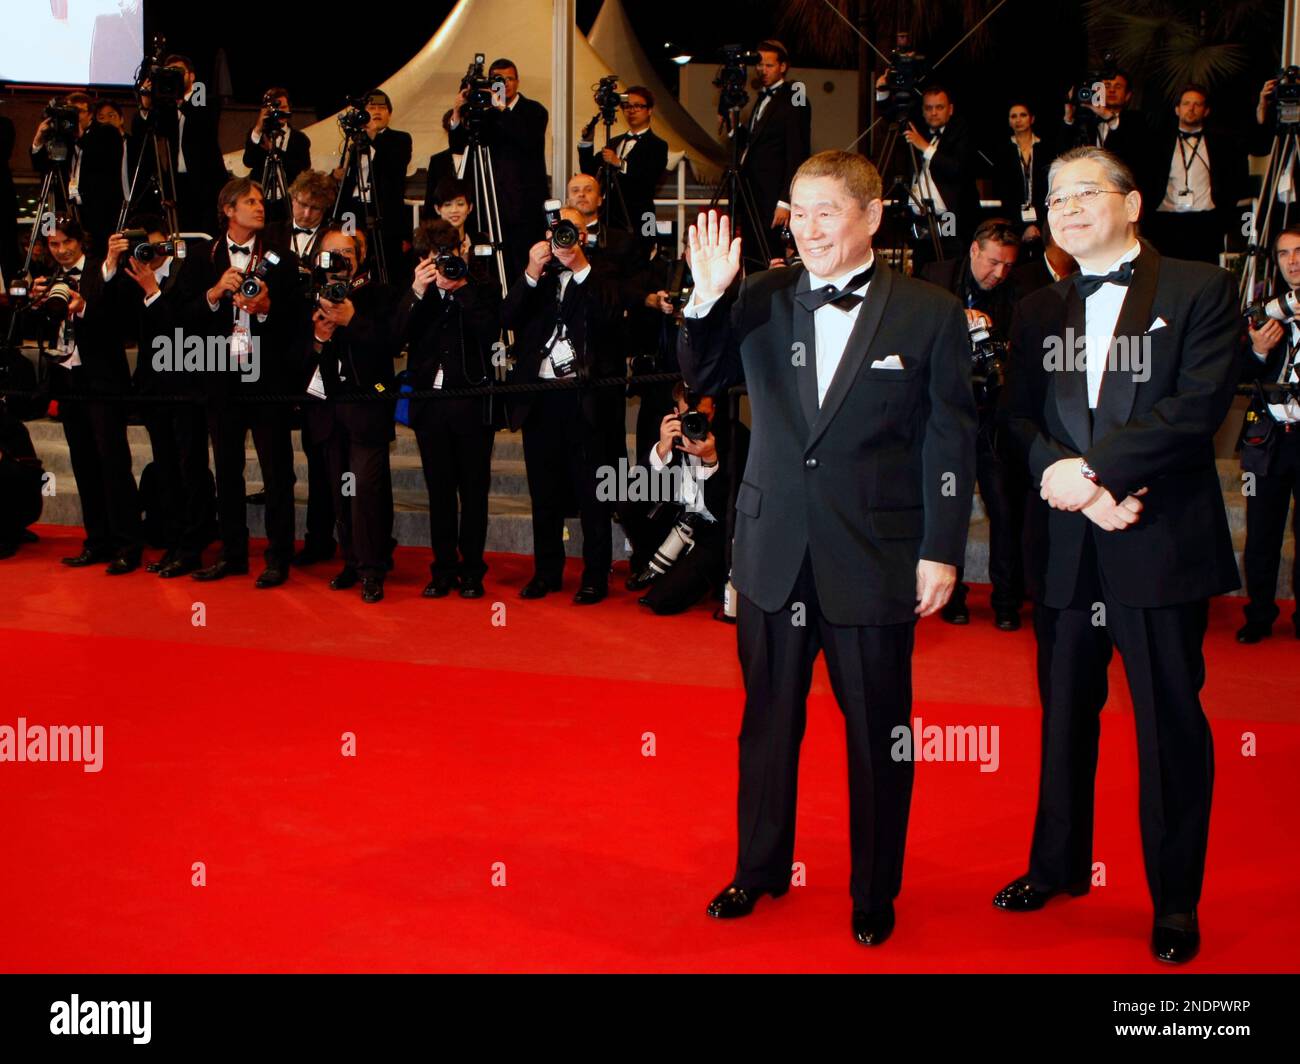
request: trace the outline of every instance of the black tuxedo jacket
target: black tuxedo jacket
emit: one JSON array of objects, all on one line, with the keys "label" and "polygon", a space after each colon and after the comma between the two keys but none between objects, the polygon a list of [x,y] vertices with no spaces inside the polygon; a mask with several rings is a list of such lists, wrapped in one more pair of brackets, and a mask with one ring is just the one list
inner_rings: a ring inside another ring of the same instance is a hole
[{"label": "black tuxedo jacket", "polygon": [[[394,325],[398,337],[407,343],[409,382],[416,390],[430,390],[440,368],[443,372],[443,389],[483,386],[493,379],[494,369],[491,362],[493,347],[501,338],[501,295],[496,279],[489,278],[481,281],[474,280],[444,297],[435,286],[430,286],[421,299],[409,288],[398,304]],[[470,431],[485,425],[486,398],[467,398],[411,401],[411,425],[417,429],[434,420],[443,420],[459,431]]]},{"label": "black tuxedo jacket", "polygon": [[[172,259],[168,271],[160,286],[160,295],[146,307],[143,292],[126,272],[124,263],[120,265],[113,279],[116,297],[123,303],[125,317],[133,322],[138,351],[134,383],[140,394],[202,394],[202,382],[197,375],[177,367],[177,361],[185,352],[175,350],[178,329],[182,337],[202,336],[209,315],[206,306],[202,306],[203,316],[199,317],[198,312],[211,281],[203,260],[210,248],[196,241],[187,250],[197,258]],[[154,366],[155,356],[164,351],[171,351],[170,369],[166,360],[159,358],[160,369]]]},{"label": "black tuxedo jacket", "polygon": [[[432,219],[437,217],[435,195],[438,184],[444,179],[457,177],[454,154],[449,148],[431,156],[428,163],[424,204],[421,214],[422,219]],[[472,193],[468,198],[473,203]],[[471,218],[477,217],[471,214]]]},{"label": "black tuxedo jacket", "polygon": [[760,217],[759,223],[767,228],[778,201],[789,202],[791,180],[797,167],[811,155],[811,107],[806,98],[800,107],[793,103],[794,87],[798,82],[786,81],[777,89],[752,132],[748,129],[750,116],[761,101],[761,95],[756,97],[735,135],[742,137],[743,159],[741,166],[742,175],[749,183]]},{"label": "black tuxedo jacket", "polygon": [[[1109,592],[1128,607],[1154,608],[1201,600],[1240,586],[1216,465],[1213,438],[1232,402],[1238,341],[1235,289],[1230,273],[1209,265],[1165,258],[1144,242],[1115,330],[1115,337],[1139,338],[1150,350],[1138,372],[1107,368],[1097,408],[1090,418],[1085,367],[1062,369],[1066,336],[1084,336],[1086,310],[1073,282],[1067,279],[1036,292],[1018,304],[1002,411],[1028,462],[1031,483],[1037,487],[1046,468],[1059,459],[1084,456],[1102,485],[1119,501],[1145,487],[1144,508],[1137,524],[1118,532],[1095,532],[1097,562]],[[1035,600],[1058,610],[1071,605],[1090,522],[1080,513],[1052,509],[1031,490],[1025,530],[1027,584]]]},{"label": "black tuxedo jacket", "polygon": [[[979,196],[975,178],[977,159],[974,138],[969,127],[960,115],[954,115],[942,130],[935,153],[929,164],[929,173],[947,209],[956,215],[956,234],[961,241],[969,240],[979,220]],[[927,128],[921,123],[916,128],[928,139],[933,139]]]},{"label": "black tuxedo jacket", "polygon": [[[220,229],[216,198],[228,175],[219,141],[219,112],[212,106],[199,107],[188,101],[182,101],[177,108],[157,108],[149,114],[156,114],[160,132],[168,134],[173,172],[179,176],[177,131],[180,114],[185,116],[184,130],[179,147],[183,150],[191,192],[203,217],[212,217],[209,232],[218,234]],[[143,165],[146,173],[152,173],[152,141],[148,136],[148,126],[143,115],[137,113],[132,124],[131,135],[138,149],[146,153]]]},{"label": "black tuxedo jacket", "polygon": [[[81,201],[78,212],[84,229],[94,237],[98,245],[96,251],[103,251],[107,237],[115,228],[123,199],[122,176],[122,162],[125,149],[123,137],[115,128],[106,124],[93,122],[76,142],[82,151],[78,189]],[[29,153],[33,170],[43,175],[53,167],[43,146]],[[71,158],[58,164],[66,180],[70,175],[72,162]]]},{"label": "black tuxedo jacket", "polygon": [[[626,159],[626,172],[616,172],[616,179],[628,212],[629,230],[640,235],[646,214],[655,216],[654,194],[659,181],[667,167],[668,143],[648,128],[638,136]],[[597,152],[594,145],[580,145],[578,149],[580,168],[584,174],[597,175],[604,160]],[[609,147],[618,152],[629,133],[622,133],[610,139]],[[617,223],[622,223],[615,208],[610,217]]]},{"label": "black tuxedo jacket", "polygon": [[[1245,193],[1249,176],[1246,152],[1238,140],[1223,132],[1207,130],[1194,169],[1200,167],[1207,156],[1210,164],[1211,193],[1215,206],[1215,213],[1225,231],[1234,222],[1239,225],[1236,203]],[[1173,164],[1177,154],[1177,127],[1175,123],[1151,139],[1146,159],[1147,171],[1139,176],[1143,200],[1143,215],[1147,217],[1156,212],[1165,195],[1172,164],[1176,175],[1182,175],[1181,162]],[[1190,161],[1191,147],[1186,151]]]},{"label": "black tuxedo jacket", "polygon": [[[282,161],[286,191],[300,173],[311,168],[311,142],[306,133],[291,127],[286,147],[282,153]],[[264,184],[264,172],[269,150],[265,145],[268,140],[264,135],[259,142],[252,141],[251,134],[246,138],[242,161],[250,170],[249,177],[260,184]]]},{"label": "black tuxedo jacket", "polygon": [[1025,178],[1018,145],[1013,140],[1003,141],[994,155],[994,194],[1001,202],[1000,215],[1019,227],[1035,224],[1041,231],[1047,226],[1046,201],[1048,186],[1048,171],[1054,155],[1047,141],[1040,137],[1039,142],[1034,145],[1030,169],[1032,180],[1032,204],[1037,212],[1037,221],[1033,223],[1023,222],[1020,211],[1025,198]]},{"label": "black tuxedo jacket", "polygon": [[[76,286],[86,303],[84,315],[71,321],[81,366],[73,369],[77,382],[69,390],[82,390],[98,394],[123,394],[130,390],[130,372],[125,351],[126,322],[123,317],[121,301],[115,297],[111,284],[105,284],[102,275],[103,257],[87,254],[83,271]],[[49,370],[52,381],[72,382],[69,371],[54,365]]]},{"label": "black tuxedo jacket", "polygon": [[[956,298],[928,284],[892,271],[877,254],[874,278],[823,403],[818,405],[814,317],[794,297],[809,288],[809,276],[801,266],[752,274],[702,319],[687,318],[679,334],[679,360],[688,385],[703,394],[719,395],[744,380],[752,412],[750,452],[737,496],[732,578],[738,590],[767,613],[785,607],[806,553],[810,556],[822,612],[832,624],[863,626],[907,623],[915,618],[917,560],[963,565],[973,491],[976,421],[965,316]],[[895,355],[902,370],[872,366]]]},{"label": "black tuxedo jacket", "polygon": [[[377,199],[385,231],[392,232],[400,230],[409,237],[410,226],[404,203],[406,175],[412,155],[412,137],[407,132],[386,127],[373,140],[372,183],[377,189]],[[353,174],[347,174],[341,199],[346,208],[356,211],[360,221],[361,213],[356,204],[355,180]]]},{"label": "black tuxedo jacket", "polygon": [[[548,194],[545,148],[545,135],[549,117],[546,107],[518,93],[515,107],[490,115],[484,127],[483,143],[489,148],[503,227],[511,228],[521,224],[540,234],[544,228],[543,206]],[[450,131],[450,150],[459,154],[468,148],[468,136],[463,122]]]},{"label": "black tuxedo jacket", "polygon": [[[1140,182],[1143,174],[1148,172],[1151,139],[1152,133],[1150,123],[1142,112],[1130,108],[1119,112],[1120,118],[1118,126],[1106,135],[1103,147],[1117,156],[1129,166]],[[1097,144],[1095,136],[1090,140],[1086,138],[1085,129],[1076,121],[1072,124],[1062,124],[1061,130],[1060,153],[1084,144]]]},{"label": "black tuxedo jacket", "polygon": [[[622,316],[622,287],[608,259],[591,258],[591,271],[581,285],[571,279],[565,288],[563,302],[558,301],[559,275],[547,270],[535,287],[530,285],[523,274],[513,283],[501,307],[505,326],[515,332],[515,367],[511,383],[527,383],[537,379],[547,344],[559,320],[563,321],[575,354],[579,379],[625,375],[626,371],[622,346],[618,341],[618,329]],[[606,387],[582,391],[582,413],[588,424],[602,430],[609,429],[624,413],[624,394],[619,388]],[[511,401],[511,428],[521,426],[535,398],[525,393]]]},{"label": "black tuxedo jacket", "polygon": [[[368,282],[350,295],[356,313],[348,326],[340,326],[316,354],[309,334],[310,369],[319,368],[328,399],[339,401],[313,402],[306,406],[306,422],[310,439],[318,444],[329,437],[336,423],[344,425],[352,439],[364,444],[379,445],[394,439],[394,361],[400,352],[400,342],[393,328],[394,294],[389,286]],[[363,398],[381,394],[385,399]]]}]

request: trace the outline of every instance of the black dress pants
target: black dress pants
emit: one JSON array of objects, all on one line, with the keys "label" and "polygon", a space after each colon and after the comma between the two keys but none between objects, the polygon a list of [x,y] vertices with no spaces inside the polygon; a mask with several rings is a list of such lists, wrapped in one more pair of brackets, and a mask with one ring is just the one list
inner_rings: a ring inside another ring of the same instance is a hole
[{"label": "black dress pants", "polygon": [[453,405],[453,401],[430,404],[435,408],[416,420],[415,429],[429,501],[430,539],[433,551],[431,575],[481,580],[487,571],[484,555],[488,524],[488,501],[491,473],[491,458],[495,433],[491,425],[459,425],[451,418],[440,416],[438,408]]},{"label": "black dress pants", "polygon": [[[143,530],[137,484],[133,473],[126,419],[127,406],[121,402],[62,398],[56,385],[55,391],[81,507],[85,532],[84,549],[113,556],[141,551],[144,545]],[[67,390],[78,390],[81,382],[75,377],[66,382]],[[50,372],[62,374],[79,372],[56,368]]]},{"label": "black dress pants", "polygon": [[268,541],[265,557],[268,566],[287,567],[294,553],[295,533],[293,450],[289,414],[282,406],[269,403],[238,403],[218,401],[209,407],[207,418],[216,469],[218,519],[223,559],[232,563],[246,563],[248,559],[248,532],[244,482],[246,434],[251,430],[262,474],[265,496],[265,523]]},{"label": "black dress pants", "polygon": [[393,499],[388,442],[364,443],[356,439],[342,422],[335,418],[332,432],[323,445],[329,464],[337,538],[345,565],[356,569],[363,578],[384,579],[388,569],[393,521]]},{"label": "black dress pants", "polygon": [[198,560],[209,543],[215,502],[209,467],[206,420],[203,407],[197,403],[151,403],[145,407],[145,423],[161,488],[165,549],[172,558]]},{"label": "black dress pants", "polygon": [[[1249,599],[1244,612],[1248,621],[1271,625],[1280,612],[1275,602],[1279,566],[1288,510],[1295,498],[1292,525],[1296,543],[1300,543],[1300,426],[1287,433],[1280,424],[1274,430],[1279,436],[1268,474],[1255,477],[1255,494],[1246,497],[1247,533],[1243,562]],[[1293,596],[1300,594],[1300,550],[1296,550],[1292,561],[1291,582]],[[1293,610],[1293,620],[1300,624],[1300,605]]]}]

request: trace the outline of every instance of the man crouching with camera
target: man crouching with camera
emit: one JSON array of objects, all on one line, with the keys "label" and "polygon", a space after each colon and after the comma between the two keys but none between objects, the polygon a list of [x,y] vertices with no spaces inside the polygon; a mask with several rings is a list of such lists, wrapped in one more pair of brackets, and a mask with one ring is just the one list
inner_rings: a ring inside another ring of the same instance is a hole
[{"label": "man crouching with camera", "polygon": [[312,443],[328,455],[337,536],[345,566],[329,583],[332,590],[346,590],[361,582],[363,602],[380,602],[391,549],[393,513],[389,444],[395,437],[393,421],[393,363],[399,351],[392,325],[394,300],[388,286],[373,281],[363,266],[364,236],[331,229],[324,235],[314,275],[316,307],[311,316],[313,373],[307,394],[326,401],[309,405],[305,410],[306,429]]}]

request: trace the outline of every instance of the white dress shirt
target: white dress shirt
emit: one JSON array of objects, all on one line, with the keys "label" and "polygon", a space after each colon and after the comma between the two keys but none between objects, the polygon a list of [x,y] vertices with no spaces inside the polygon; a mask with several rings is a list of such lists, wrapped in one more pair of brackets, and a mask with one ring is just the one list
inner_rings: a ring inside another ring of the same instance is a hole
[{"label": "white dress shirt", "polygon": [[[1300,373],[1297,365],[1300,361],[1300,323],[1294,320],[1288,323],[1288,332],[1290,340],[1277,383],[1300,383]],[[1272,417],[1279,422],[1300,422],[1300,400],[1290,395],[1283,403],[1269,403],[1268,409]],[[1267,361],[1268,353],[1253,352],[1261,362]]]},{"label": "white dress shirt", "polygon": [[[1089,409],[1097,407],[1108,356],[1116,325],[1129,287],[1107,282],[1085,300],[1085,332],[1087,359],[1087,382]],[[1101,272],[1080,269],[1083,275],[1101,275],[1113,272],[1123,264],[1137,258],[1142,246],[1135,240],[1133,246]]]},{"label": "white dress shirt", "polygon": [[[562,302],[567,287],[571,280],[580,285],[585,282],[591,271],[591,264],[576,272],[566,269],[561,272],[559,287],[557,295],[557,302]],[[539,379],[556,379],[549,355],[543,357],[538,374]],[[559,328],[558,323],[545,345],[548,349],[555,340]],[[526,271],[524,277],[527,284],[531,287],[536,288],[538,283]]]},{"label": "white dress shirt", "polygon": [[1186,140],[1176,137],[1170,164],[1164,197],[1157,210],[1164,212],[1180,212],[1180,193],[1189,189],[1191,193],[1190,206],[1181,207],[1181,211],[1209,211],[1215,208],[1211,192],[1211,172],[1207,146],[1203,135],[1199,130],[1196,135],[1197,139]]},{"label": "white dress shirt", "polygon": [[[931,139],[929,145],[921,155],[922,162],[913,183],[913,192],[918,200],[930,200],[932,204],[932,212],[937,215],[947,212],[947,207],[930,172],[930,164],[938,149],[941,136],[945,127],[931,131]],[[912,212],[920,215],[921,209],[915,200],[909,200]]]},{"label": "white dress shirt", "polygon": [[[681,498],[674,500],[685,506],[688,513],[698,513],[711,523],[716,523],[717,519],[705,506],[702,482],[713,476],[719,468],[719,464],[716,460],[713,465],[705,465],[699,456],[677,451],[679,463],[682,463]],[[667,461],[659,457],[657,443],[650,448],[649,465],[653,472],[660,473],[667,467]]]}]

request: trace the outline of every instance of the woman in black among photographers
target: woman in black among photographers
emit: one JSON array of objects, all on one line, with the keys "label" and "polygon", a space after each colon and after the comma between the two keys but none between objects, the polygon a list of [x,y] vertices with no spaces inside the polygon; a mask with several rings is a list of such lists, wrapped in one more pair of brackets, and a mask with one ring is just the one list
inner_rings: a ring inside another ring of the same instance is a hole
[{"label": "woman in black among photographers", "polygon": [[[495,279],[469,270],[472,261],[463,258],[461,237],[451,222],[437,218],[422,223],[415,233],[414,248],[419,258],[411,285],[396,308],[395,331],[408,344],[410,384],[418,391],[473,387],[485,384],[492,374],[491,350],[501,333],[501,295]],[[410,421],[418,442],[429,501],[430,539],[433,551],[430,580],[422,594],[429,598],[443,598],[458,588],[462,598],[483,596],[491,457],[494,435],[489,399],[481,398],[411,400]]]},{"label": "woman in black among photographers", "polygon": [[1041,253],[1046,216],[1047,173],[1053,154],[1034,131],[1035,113],[1028,103],[1016,99],[1009,107],[1007,120],[1012,136],[999,149],[995,157],[994,190],[1002,204],[1001,213],[1019,226],[1023,243],[1022,256]]}]

